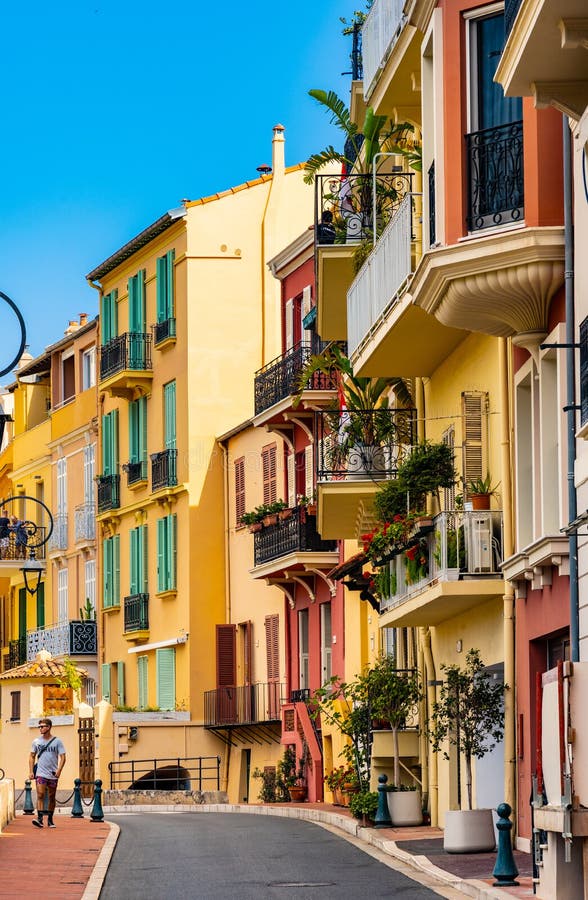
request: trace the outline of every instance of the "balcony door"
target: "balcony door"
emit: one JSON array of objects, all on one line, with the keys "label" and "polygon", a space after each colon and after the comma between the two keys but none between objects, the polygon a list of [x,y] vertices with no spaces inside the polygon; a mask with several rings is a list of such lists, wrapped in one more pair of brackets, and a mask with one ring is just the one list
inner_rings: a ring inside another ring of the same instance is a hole
[{"label": "balcony door", "polygon": [[480,131],[518,121],[522,118],[522,101],[521,97],[507,98],[501,85],[493,80],[505,44],[504,25],[504,16],[502,11],[493,15],[472,18],[469,23],[470,31],[469,38],[471,88],[470,95],[470,131]]},{"label": "balcony door", "polygon": [[321,616],[321,684],[324,685],[332,677],[332,630],[331,601],[322,603],[320,608]]},{"label": "balcony door", "polygon": [[310,689],[309,658],[309,614],[308,609],[299,610],[298,617],[298,632],[299,654],[299,690]]}]

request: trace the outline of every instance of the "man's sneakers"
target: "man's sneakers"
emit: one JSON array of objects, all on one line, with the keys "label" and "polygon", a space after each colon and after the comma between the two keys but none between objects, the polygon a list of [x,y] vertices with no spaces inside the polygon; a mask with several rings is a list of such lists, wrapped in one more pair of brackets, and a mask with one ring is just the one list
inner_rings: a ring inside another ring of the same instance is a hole
[{"label": "man's sneakers", "polygon": [[38,828],[43,828],[43,824],[42,819],[36,818],[38,819],[33,819],[32,822],[33,826],[37,827]]},{"label": "man's sneakers", "polygon": [[48,823],[48,827],[51,828],[56,828],[56,826],[52,818],[49,818]]}]

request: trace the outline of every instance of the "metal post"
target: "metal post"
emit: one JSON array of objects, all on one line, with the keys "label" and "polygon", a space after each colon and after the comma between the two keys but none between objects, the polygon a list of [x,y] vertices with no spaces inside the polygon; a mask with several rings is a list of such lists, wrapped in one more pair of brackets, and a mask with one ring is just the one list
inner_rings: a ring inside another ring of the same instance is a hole
[{"label": "metal post", "polygon": [[518,886],[519,884],[515,879],[519,873],[515,862],[512,848],[511,831],[513,825],[509,818],[512,812],[511,806],[507,803],[502,803],[496,808],[499,818],[496,824],[499,833],[498,838],[498,852],[495,866],[492,874],[496,879],[492,886]]},{"label": "metal post", "polygon": [[27,779],[25,782],[25,795],[24,800],[23,811],[24,815],[34,815],[34,806],[32,796],[31,780]]},{"label": "metal post", "polygon": [[80,818],[84,816],[82,803],[81,800],[81,779],[77,777],[74,781],[73,804],[72,806],[71,817]]},{"label": "metal post", "polygon": [[378,806],[375,818],[375,828],[391,827],[392,823],[389,811],[387,795],[387,786],[388,776],[385,774],[381,774],[378,779]]},{"label": "metal post", "polygon": [[90,817],[92,821],[97,821],[102,822],[104,819],[104,814],[101,801],[102,787],[102,780],[98,779],[94,783],[94,799]]}]

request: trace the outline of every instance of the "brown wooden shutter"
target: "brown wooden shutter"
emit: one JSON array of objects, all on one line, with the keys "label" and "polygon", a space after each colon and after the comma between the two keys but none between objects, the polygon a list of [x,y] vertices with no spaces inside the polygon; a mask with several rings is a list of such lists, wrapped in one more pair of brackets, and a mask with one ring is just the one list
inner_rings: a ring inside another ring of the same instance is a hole
[{"label": "brown wooden shutter", "polygon": [[253,684],[253,674],[252,670],[253,662],[253,624],[250,620],[245,623],[244,638],[244,684]]},{"label": "brown wooden shutter", "polygon": [[267,715],[269,720],[276,720],[279,716],[280,703],[279,688],[279,616],[276,614],[265,616],[267,673],[268,689]]},{"label": "brown wooden shutter", "polygon": [[[452,511],[455,507],[455,498],[456,492],[455,483],[449,488],[443,488],[443,495],[444,511]],[[444,433],[442,436],[442,442],[451,448],[453,452],[455,449],[455,430],[452,424]]]},{"label": "brown wooden shutter", "polygon": [[241,524],[240,520],[246,510],[245,505],[245,459],[242,457],[234,461],[235,483],[235,507],[236,523],[237,527]]},{"label": "brown wooden shutter", "polygon": [[485,477],[487,469],[487,424],[488,394],[484,392],[462,392],[463,441],[462,447],[463,457],[463,478],[467,491],[467,484],[474,480]]},{"label": "brown wooden shutter", "polygon": [[236,681],[236,625],[216,625],[216,658],[217,688],[228,686],[234,686]]},{"label": "brown wooden shutter", "polygon": [[277,490],[276,477],[277,473],[276,458],[277,445],[273,443],[262,448],[263,489],[263,501],[265,505],[274,502],[277,498]]}]

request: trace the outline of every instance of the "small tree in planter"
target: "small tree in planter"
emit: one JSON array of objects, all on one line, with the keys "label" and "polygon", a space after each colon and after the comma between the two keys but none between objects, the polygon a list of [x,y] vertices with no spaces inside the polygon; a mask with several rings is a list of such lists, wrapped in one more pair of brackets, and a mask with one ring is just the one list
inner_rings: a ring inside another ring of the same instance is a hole
[{"label": "small tree in planter", "polygon": [[361,790],[368,790],[371,759],[372,728],[371,724],[372,716],[369,692],[369,673],[364,673],[348,683],[341,681],[338,676],[334,676],[314,693],[311,714],[314,719],[322,718],[336,728],[347,740],[340,754],[354,771]]},{"label": "small tree in planter", "polygon": [[407,720],[414,711],[422,695],[417,672],[413,670],[398,670],[393,656],[381,656],[369,672],[371,707],[373,716],[389,722],[393,737],[394,766],[393,771],[393,782],[395,786],[400,786],[400,758],[398,732],[405,727]]}]

